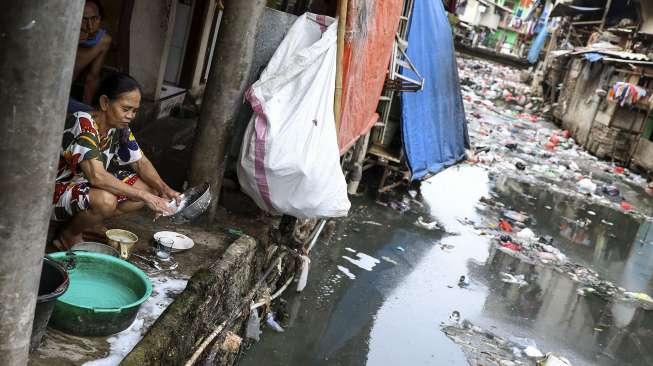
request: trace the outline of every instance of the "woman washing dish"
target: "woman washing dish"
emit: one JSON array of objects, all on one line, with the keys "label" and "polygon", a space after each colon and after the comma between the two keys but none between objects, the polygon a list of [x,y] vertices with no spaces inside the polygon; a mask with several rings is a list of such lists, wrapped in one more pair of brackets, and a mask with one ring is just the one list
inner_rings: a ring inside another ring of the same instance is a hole
[{"label": "woman washing dish", "polygon": [[52,243],[60,250],[65,250],[82,240],[82,232],[95,228],[103,229],[103,220],[112,217],[137,210],[145,206],[160,214],[171,213],[168,204],[172,199],[179,199],[180,194],[168,186],[161,178],[154,167],[140,149],[129,127],[137,114],[141,99],[140,85],[129,75],[118,73],[109,76],[102,81],[93,100],[93,110],[89,112],[77,112],[69,116],[65,126],[55,186],[53,220],[68,222]]}]

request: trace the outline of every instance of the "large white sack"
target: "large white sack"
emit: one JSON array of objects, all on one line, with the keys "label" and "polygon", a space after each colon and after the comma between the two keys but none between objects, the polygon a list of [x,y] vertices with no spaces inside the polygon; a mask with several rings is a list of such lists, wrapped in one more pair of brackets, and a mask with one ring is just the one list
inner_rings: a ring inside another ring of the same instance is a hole
[{"label": "large white sack", "polygon": [[338,217],[347,215],[350,205],[347,195],[346,184],[340,165],[334,117],[334,94],[335,90],[337,22],[332,18],[306,13],[297,19],[278,48],[258,81],[251,86],[246,95],[254,110],[254,114],[248,125],[241,149],[238,176],[242,189],[263,209],[269,212],[286,214],[300,218]]}]

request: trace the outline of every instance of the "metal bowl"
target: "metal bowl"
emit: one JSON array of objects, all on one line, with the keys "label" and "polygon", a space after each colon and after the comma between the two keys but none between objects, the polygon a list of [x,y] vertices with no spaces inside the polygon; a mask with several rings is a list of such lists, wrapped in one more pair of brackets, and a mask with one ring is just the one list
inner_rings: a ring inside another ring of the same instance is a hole
[{"label": "metal bowl", "polygon": [[212,198],[210,190],[210,185],[207,183],[190,188],[182,194],[182,199],[177,209],[174,214],[170,216],[171,221],[177,224],[181,224],[189,222],[201,215],[208,209]]}]

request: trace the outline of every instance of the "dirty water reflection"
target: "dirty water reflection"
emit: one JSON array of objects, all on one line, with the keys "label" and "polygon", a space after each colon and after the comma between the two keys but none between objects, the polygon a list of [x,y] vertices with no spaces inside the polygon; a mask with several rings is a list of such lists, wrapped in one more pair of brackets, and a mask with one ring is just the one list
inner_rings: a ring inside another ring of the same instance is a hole
[{"label": "dirty water reflection", "polygon": [[[570,359],[573,365],[630,365],[653,364],[653,353],[645,345],[653,341],[651,313],[632,304],[576,294],[579,286],[566,275],[554,269],[524,262],[495,248],[483,227],[497,219],[498,213],[478,203],[481,197],[490,197],[508,207],[532,214],[532,229],[540,235],[551,235],[560,249],[574,261],[594,267],[604,276],[631,291],[650,292],[653,273],[653,234],[648,222],[641,223],[629,216],[606,207],[595,205],[492,173],[480,167],[463,165],[447,170],[424,183],[422,189],[424,207],[414,204],[415,211],[401,215],[366,198],[355,199],[352,214],[342,222],[332,241],[319,243],[314,253],[308,288],[301,295],[290,292],[284,296],[289,315],[285,334],[264,329],[263,339],[245,354],[239,365],[466,365],[467,361],[460,348],[439,330],[455,309],[465,318],[504,337],[516,336],[533,339],[543,352],[554,351]],[[428,231],[413,224],[419,216],[427,212],[439,221],[444,231]],[[527,285],[522,287],[501,282],[500,272],[524,274]],[[359,253],[378,259],[371,268],[360,268],[342,256],[356,258]],[[458,286],[461,274],[471,281],[465,289]],[[347,268],[356,278],[348,278],[337,266]],[[587,223],[580,228],[576,221]]]}]

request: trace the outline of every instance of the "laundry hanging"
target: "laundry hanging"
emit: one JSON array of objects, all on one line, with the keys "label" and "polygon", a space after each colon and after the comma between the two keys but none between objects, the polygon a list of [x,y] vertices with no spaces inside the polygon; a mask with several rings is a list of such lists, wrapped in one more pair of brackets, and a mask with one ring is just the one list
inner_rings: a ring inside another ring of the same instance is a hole
[{"label": "laundry hanging", "polygon": [[642,98],[646,97],[647,93],[646,89],[630,83],[624,82],[617,82],[612,88],[609,92],[609,96],[610,100],[615,101],[621,106],[632,105],[636,104]]}]

